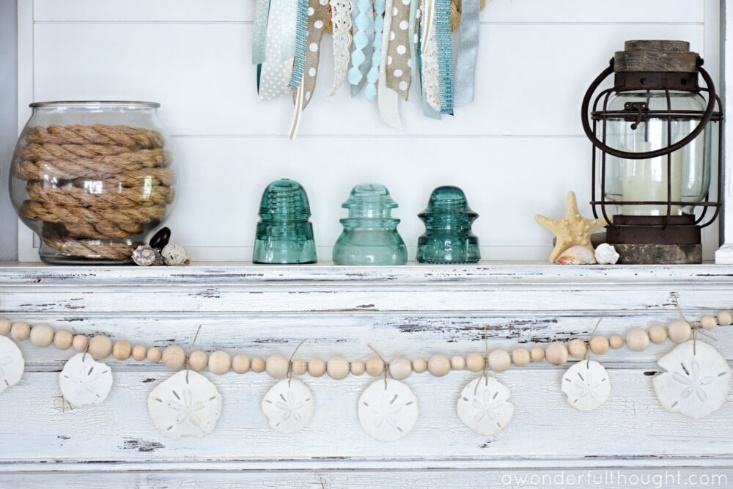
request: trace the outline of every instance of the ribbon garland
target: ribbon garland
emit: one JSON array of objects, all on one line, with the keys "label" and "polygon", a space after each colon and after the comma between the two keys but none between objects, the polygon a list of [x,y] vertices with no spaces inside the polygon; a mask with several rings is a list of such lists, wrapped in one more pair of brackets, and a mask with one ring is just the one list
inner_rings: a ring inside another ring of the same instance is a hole
[{"label": "ribbon garland", "polygon": [[[302,100],[302,105],[296,107],[291,132],[293,138],[300,122],[300,113],[310,102],[315,84],[318,67],[321,37],[324,32],[333,34],[334,81],[329,96],[333,96],[347,79],[353,97],[363,89],[367,100],[377,100],[378,111],[385,122],[396,128],[402,128],[399,112],[400,99],[408,100],[410,87],[414,85],[426,117],[440,119],[441,114],[454,115],[454,106],[462,106],[474,100],[475,74],[479,37],[479,12],[484,6],[483,0],[399,0],[326,0],[310,1],[256,0],[253,33],[252,61],[257,67],[257,87],[262,101],[278,97],[292,89],[293,101]],[[315,17],[327,16],[323,23],[313,21],[314,11],[326,9]],[[452,31],[459,31],[457,48],[454,53]],[[308,86],[300,96],[297,90],[303,83]]]}]

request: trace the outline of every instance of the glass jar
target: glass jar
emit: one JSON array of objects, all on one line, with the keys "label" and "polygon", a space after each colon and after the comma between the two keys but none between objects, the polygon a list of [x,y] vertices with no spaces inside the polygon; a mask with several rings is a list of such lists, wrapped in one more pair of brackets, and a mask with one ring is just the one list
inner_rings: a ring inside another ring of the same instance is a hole
[{"label": "glass jar", "polygon": [[39,254],[44,262],[52,264],[131,264],[132,250],[144,241],[147,233],[162,223],[168,216],[174,203],[176,177],[166,138],[157,117],[157,102],[48,102],[31,104],[32,115],[20,136],[13,156],[10,184],[10,193],[13,204],[22,221],[41,238]]}]

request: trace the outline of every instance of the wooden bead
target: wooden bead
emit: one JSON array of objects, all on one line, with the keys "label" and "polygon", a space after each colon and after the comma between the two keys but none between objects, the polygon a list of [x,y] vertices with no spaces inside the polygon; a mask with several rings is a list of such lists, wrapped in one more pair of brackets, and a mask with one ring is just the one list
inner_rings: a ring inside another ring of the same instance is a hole
[{"label": "wooden bead", "polygon": [[640,328],[631,328],[627,333],[626,338],[626,342],[627,346],[630,350],[639,352],[644,350],[648,347],[649,343],[649,337],[648,333],[644,330]]},{"label": "wooden bead", "polygon": [[193,352],[189,355],[188,362],[188,367],[192,370],[199,372],[203,371],[207,367],[208,363],[208,355],[202,351],[198,350]]},{"label": "wooden bead", "polygon": [[448,374],[451,368],[450,360],[444,355],[437,354],[432,356],[428,361],[428,371],[433,375],[437,377],[442,377]]},{"label": "wooden bead", "polygon": [[421,358],[415,358],[412,363],[412,369],[414,372],[419,374],[425,372],[427,369],[427,362],[425,359]]},{"label": "wooden bead", "polygon": [[369,375],[374,376],[378,376],[383,374],[385,366],[383,360],[377,357],[372,357],[367,360],[366,365],[366,370]]},{"label": "wooden bead", "polygon": [[668,339],[668,335],[667,328],[661,325],[657,324],[649,328],[648,334],[651,341],[656,344],[662,344]]},{"label": "wooden bead", "polygon": [[506,371],[511,365],[511,359],[510,355],[507,351],[503,350],[494,350],[489,353],[488,357],[488,361],[489,367],[492,371],[499,373]]},{"label": "wooden bead", "polygon": [[602,355],[608,352],[609,348],[609,340],[604,336],[593,336],[590,341],[589,345],[591,352],[597,355]]},{"label": "wooden bead", "polygon": [[686,321],[682,319],[677,319],[670,322],[668,326],[668,335],[671,340],[676,343],[682,343],[686,341],[690,338],[691,332],[691,328],[690,324]]},{"label": "wooden bead", "polygon": [[389,366],[389,373],[391,377],[397,380],[402,380],[408,378],[412,371],[412,362],[408,359],[404,357],[399,357],[390,361]]},{"label": "wooden bead", "polygon": [[484,357],[480,354],[474,352],[467,355],[466,360],[466,365],[469,371],[474,372],[478,372],[483,370],[485,365],[485,361]]},{"label": "wooden bead", "polygon": [[281,355],[277,354],[271,356],[267,358],[266,363],[266,372],[272,377],[276,379],[281,379],[286,377],[288,372],[289,366],[289,360]]},{"label": "wooden bead", "polygon": [[74,349],[78,352],[83,352],[87,350],[88,346],[88,338],[84,335],[75,335],[73,339],[72,345]]},{"label": "wooden bead", "polygon": [[232,359],[232,370],[238,374],[243,374],[247,372],[250,368],[250,360],[248,356],[243,354],[236,354]]},{"label": "wooden bead", "polygon": [[72,345],[74,338],[73,334],[67,330],[60,330],[55,333],[53,340],[54,346],[60,350],[65,350],[69,349]]},{"label": "wooden bead", "polygon": [[89,342],[88,351],[94,359],[99,360],[107,358],[112,352],[113,344],[110,338],[102,335],[98,335],[93,337]]},{"label": "wooden bead", "polygon": [[[163,350],[162,357],[162,363],[170,369],[176,370],[181,368],[185,365],[186,356],[185,351],[179,346],[173,345],[167,347]],[[90,346],[90,352],[91,350],[91,344]]]},{"label": "wooden bead", "polygon": [[16,341],[24,341],[29,338],[31,329],[29,324],[25,322],[15,322],[11,327],[11,337]]},{"label": "wooden bead", "polygon": [[230,370],[231,366],[231,356],[227,352],[223,351],[215,351],[209,355],[208,367],[209,371],[217,375],[221,375],[226,374]]},{"label": "wooden bead", "polygon": [[724,310],[719,312],[717,316],[718,320],[718,324],[722,326],[727,326],[733,324],[733,315],[730,311]]},{"label": "wooden bead", "polygon": [[293,374],[298,375],[303,375],[306,373],[308,369],[308,365],[306,361],[302,359],[295,359],[292,364]]},{"label": "wooden bead", "polygon": [[0,335],[6,335],[10,333],[12,324],[8,319],[2,318],[4,319],[0,319]]},{"label": "wooden bead", "polygon": [[130,343],[126,341],[121,340],[114,343],[113,349],[112,353],[115,358],[120,361],[124,361],[130,358],[132,351],[132,347]]},{"label": "wooden bead", "polygon": [[160,348],[156,347],[153,347],[148,349],[147,356],[147,360],[152,363],[157,363],[161,361],[162,357],[162,353]]},{"label": "wooden bead", "polygon": [[621,336],[617,335],[614,335],[609,338],[609,344],[611,348],[615,349],[619,349],[623,346],[624,342],[624,340]]},{"label": "wooden bead", "polygon": [[35,346],[42,347],[46,347],[50,345],[53,341],[54,335],[54,330],[48,325],[44,324],[40,324],[32,327],[30,334],[30,339],[31,343]]},{"label": "wooden bead", "polygon": [[466,366],[466,361],[464,357],[456,355],[451,358],[451,368],[458,371],[463,370]]},{"label": "wooden bead", "polygon": [[540,362],[544,360],[545,356],[545,351],[543,348],[539,347],[533,347],[530,352],[530,355],[533,362]]},{"label": "wooden bead", "polygon": [[576,338],[570,341],[568,345],[568,351],[570,356],[576,359],[581,359],[585,357],[587,352],[587,345],[585,341]]},{"label": "wooden bead", "polygon": [[320,377],[326,372],[327,366],[325,361],[319,358],[315,358],[308,362],[308,373],[313,377]]},{"label": "wooden bead", "polygon": [[518,347],[513,350],[511,354],[511,358],[514,365],[521,367],[521,366],[525,366],[530,363],[531,359],[530,353],[527,349],[522,347]]},{"label": "wooden bead", "polygon": [[146,357],[147,353],[147,349],[145,346],[141,345],[135,345],[132,350],[132,357],[134,360],[139,362],[144,360]]},{"label": "wooden bead", "polygon": [[350,371],[350,366],[348,360],[344,357],[340,356],[336,356],[329,359],[327,363],[327,372],[330,377],[335,380],[341,380],[347,377]]},{"label": "wooden bead", "polygon": [[266,365],[266,360],[259,356],[255,356],[251,361],[250,368],[253,372],[257,373],[261,373],[265,371]]},{"label": "wooden bead", "polygon": [[710,330],[714,329],[717,324],[717,319],[713,316],[709,315],[705,315],[701,320],[701,326],[706,330]]},{"label": "wooden bead", "polygon": [[559,342],[553,342],[548,345],[545,352],[546,358],[549,363],[553,365],[562,365],[567,362],[568,358],[568,349],[563,343]]},{"label": "wooden bead", "polygon": [[356,360],[351,362],[350,370],[353,375],[358,376],[363,375],[366,369],[365,362],[360,360]]}]

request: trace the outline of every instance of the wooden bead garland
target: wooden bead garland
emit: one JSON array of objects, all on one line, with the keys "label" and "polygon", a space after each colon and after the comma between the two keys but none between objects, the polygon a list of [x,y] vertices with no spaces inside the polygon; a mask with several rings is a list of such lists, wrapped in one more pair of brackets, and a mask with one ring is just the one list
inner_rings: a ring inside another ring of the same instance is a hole
[{"label": "wooden bead garland", "polygon": [[313,377],[321,377],[326,371],[327,366],[325,361],[319,358],[315,358],[308,362],[308,373]]},{"label": "wooden bead garland", "polygon": [[652,326],[649,330],[648,334],[651,342],[655,344],[662,344],[668,339],[668,335],[667,328],[661,325],[656,324]]},{"label": "wooden bead garland", "polygon": [[159,347],[154,347],[149,349],[148,348],[147,356],[147,360],[152,363],[156,363],[160,362],[162,358],[162,353]]},{"label": "wooden bead garland", "polygon": [[481,354],[477,353],[469,353],[466,358],[466,364],[469,371],[474,372],[478,372],[483,370],[485,365],[485,359]]},{"label": "wooden bead garland", "polygon": [[422,358],[417,358],[413,360],[412,364],[412,368],[414,372],[419,374],[425,372],[427,369],[428,365],[426,360]]},{"label": "wooden bead garland", "polygon": [[717,317],[718,319],[718,324],[722,326],[728,326],[732,324],[733,324],[733,315],[730,311],[724,310],[719,312]]},{"label": "wooden bead garland", "polygon": [[511,365],[511,358],[508,352],[504,350],[494,350],[489,353],[488,358],[488,364],[490,369],[495,372],[500,373],[506,371]]},{"label": "wooden bead garland", "polygon": [[49,325],[45,324],[34,325],[31,330],[30,335],[30,339],[31,343],[35,346],[42,347],[46,347],[50,345],[53,341],[54,337],[54,331]]},{"label": "wooden bead garland", "polygon": [[701,320],[701,326],[706,330],[712,330],[717,324],[717,319],[714,317],[710,315],[705,315]]},{"label": "wooden bead garland", "polygon": [[11,330],[11,337],[16,341],[24,341],[28,339],[30,335],[30,324],[23,322],[17,322],[12,325]]},{"label": "wooden bead garland", "polygon": [[568,350],[566,346],[562,343],[558,342],[553,342],[548,345],[545,352],[545,355],[548,362],[553,365],[561,365],[567,362],[568,358]]},{"label": "wooden bead garland", "polygon": [[130,343],[126,341],[118,341],[114,343],[112,354],[115,358],[120,361],[124,361],[130,358],[132,351],[132,347]]},{"label": "wooden bead garland", "polygon": [[[89,342],[88,347],[89,352],[95,360],[99,360],[107,358],[112,352],[113,344],[110,338],[106,336],[102,336],[98,335],[93,337]],[[175,369],[180,367],[180,365],[177,367],[173,367],[169,366],[169,368]],[[168,347],[171,348],[177,348],[183,351],[180,347]]]},{"label": "wooden bead garland", "polygon": [[614,335],[609,338],[609,344],[611,348],[616,349],[620,349],[624,344],[624,339],[620,336],[618,335]]},{"label": "wooden bead garland", "polygon": [[344,357],[340,356],[336,356],[328,360],[327,365],[327,372],[330,377],[335,380],[341,380],[348,376],[350,370],[350,366],[348,360]]},{"label": "wooden bead garland", "polygon": [[60,350],[68,350],[72,345],[74,337],[70,331],[66,330],[59,330],[54,334],[53,340],[54,346]]},{"label": "wooden bead garland", "polygon": [[147,350],[145,346],[141,345],[135,345],[132,350],[132,358],[136,361],[144,361],[147,355]]},{"label": "wooden bead garland", "polygon": [[301,359],[297,359],[293,361],[292,366],[292,370],[295,375],[303,375],[307,372],[308,366],[307,362],[305,360]]},{"label": "wooden bead garland", "polygon": [[587,352],[587,346],[586,342],[580,339],[574,339],[569,342],[568,347],[568,351],[570,356],[576,359],[581,359],[585,357]]},{"label": "wooden bead garland", "polygon": [[238,354],[233,357],[232,362],[232,370],[238,374],[244,374],[249,370],[250,366],[250,360],[248,356],[243,354]]},{"label": "wooden bead garland", "polygon": [[208,367],[210,372],[218,375],[222,375],[226,373],[230,370],[231,366],[231,359],[230,355],[226,352],[222,351],[217,351],[210,354],[209,357]]},{"label": "wooden bead garland", "polygon": [[610,346],[608,338],[601,336],[593,336],[590,341],[589,345],[591,352],[597,355],[602,355],[608,352]]},{"label": "wooden bead garland", "polygon": [[529,364],[531,360],[530,352],[526,348],[518,347],[513,350],[511,354],[511,359],[514,365],[521,367]]},{"label": "wooden bead garland", "polygon": [[626,339],[626,343],[629,349],[633,351],[643,351],[648,347],[649,343],[649,336],[647,332],[640,328],[633,328],[627,332]]},{"label": "wooden bead garland", "polygon": [[4,336],[9,334],[11,330],[12,324],[8,319],[0,319],[0,335]]},{"label": "wooden bead garland", "polygon": [[276,379],[280,379],[285,378],[288,372],[289,368],[289,363],[288,359],[283,356],[278,354],[270,356],[266,361],[266,372],[272,377]]},{"label": "wooden bead garland", "polygon": [[256,356],[251,360],[251,364],[250,367],[253,372],[258,373],[265,371],[266,366],[266,362],[262,357]]},{"label": "wooden bead garland", "polygon": [[439,355],[433,355],[428,361],[428,371],[433,375],[437,377],[442,377],[448,374],[451,368],[450,361],[447,356],[438,354]]},{"label": "wooden bead garland", "polygon": [[668,326],[668,334],[670,339],[674,342],[680,344],[686,342],[690,338],[691,334],[691,328],[690,324],[686,321],[682,319],[677,319],[670,322]]},{"label": "wooden bead garland", "polygon": [[[184,350],[179,346],[174,345],[166,347],[163,351],[162,356],[162,361],[165,366],[173,370],[181,369],[184,365],[186,360],[186,355]],[[90,353],[91,351],[91,343],[90,345]]]},{"label": "wooden bead garland", "polygon": [[366,371],[369,375],[373,376],[377,376],[381,375],[384,371],[385,365],[383,360],[377,357],[372,357],[367,360],[366,365]]},{"label": "wooden bead garland", "polygon": [[73,339],[72,345],[77,352],[83,352],[87,350],[88,346],[88,338],[84,335],[75,335]]},{"label": "wooden bead garland", "polygon": [[366,366],[364,361],[358,360],[356,360],[351,362],[350,370],[352,375],[359,376],[363,375],[364,374],[366,370]]},{"label": "wooden bead garland", "polygon": [[207,367],[208,363],[208,355],[202,351],[198,350],[193,352],[189,355],[188,362],[188,367],[192,370],[199,372],[203,371]]},{"label": "wooden bead garland", "polygon": [[412,371],[412,362],[408,359],[404,357],[399,357],[394,359],[389,362],[389,375],[393,378],[397,380],[402,380],[408,378]]},{"label": "wooden bead garland", "polygon": [[533,347],[530,352],[530,355],[533,362],[540,362],[544,360],[545,358],[545,351],[543,348],[539,347]]}]

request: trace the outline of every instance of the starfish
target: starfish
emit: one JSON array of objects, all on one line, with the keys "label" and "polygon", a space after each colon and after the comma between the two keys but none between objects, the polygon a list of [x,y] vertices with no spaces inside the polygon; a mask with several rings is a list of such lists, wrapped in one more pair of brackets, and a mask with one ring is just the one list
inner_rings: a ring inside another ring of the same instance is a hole
[{"label": "starfish", "polygon": [[554,233],[556,240],[555,246],[550,256],[549,261],[553,264],[560,254],[572,246],[582,246],[588,248],[592,253],[594,250],[590,238],[591,234],[606,225],[605,219],[588,219],[581,216],[577,206],[577,201],[574,192],[570,191],[567,196],[566,211],[565,216],[561,219],[552,219],[539,215],[535,215],[535,220],[541,225]]}]

